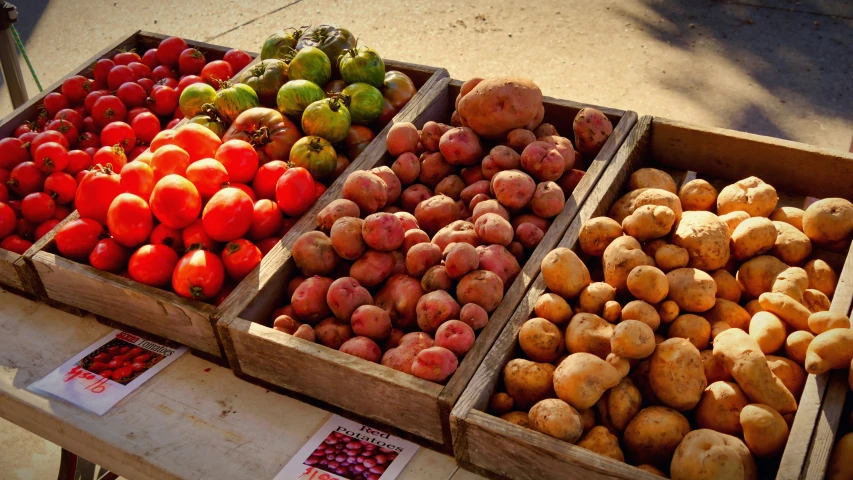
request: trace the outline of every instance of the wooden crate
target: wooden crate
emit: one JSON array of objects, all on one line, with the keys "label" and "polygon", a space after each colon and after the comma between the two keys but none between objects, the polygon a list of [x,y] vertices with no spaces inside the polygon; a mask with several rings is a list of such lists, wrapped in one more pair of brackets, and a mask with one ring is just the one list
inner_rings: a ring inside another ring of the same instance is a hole
[{"label": "wooden crate", "polygon": [[[391,427],[395,427],[436,448],[450,451],[449,412],[527,289],[531,280],[538,274],[541,259],[562,235],[595,183],[635,123],[637,117],[634,112],[601,108],[615,125],[613,134],[587,170],[587,174],[571,195],[563,212],[555,219],[538,248],[534,252],[468,353],[447,385],[443,386],[277,331],[265,326],[273,309],[281,303],[281,297],[288,280],[299,273],[288,249],[302,233],[316,229],[317,212],[328,202],[320,202],[299,221],[283,240],[281,252],[268,258],[263,284],[250,286],[259,293],[252,299],[249,292],[235,292],[231,300],[236,302],[220,310],[223,314],[218,325],[229,362],[237,375],[275,385]],[[431,95],[431,105],[412,120],[420,128],[428,121],[449,122],[455,99],[463,82],[446,80]],[[571,121],[584,105],[546,97],[545,121],[553,123],[563,135],[571,135]],[[371,145],[357,168],[364,169],[390,164],[394,159],[388,155],[383,144]],[[328,199],[339,198],[343,177],[330,188]],[[245,284],[237,289],[244,289],[251,284]]]},{"label": "wooden crate", "polygon": [[[147,332],[188,346],[195,352],[218,363],[226,362],[215,325],[218,310],[210,304],[181,297],[171,292],[141,284],[132,280],[64,258],[52,252],[55,234],[62,225],[56,227],[18,261],[20,271],[24,271],[40,285],[42,296],[58,303],[75,307],[94,313],[100,320],[113,326]],[[420,92],[398,113],[398,118],[414,118],[427,104],[421,99],[428,95],[438,80],[447,76],[446,70],[388,60],[385,65],[388,70],[399,70],[410,76]],[[97,56],[109,55],[120,48],[156,46],[164,36],[137,32],[133,37],[110,47]],[[263,272],[259,267],[242,282],[247,286],[231,294],[253,296],[254,287]],[[203,45],[221,58],[229,48],[212,46],[187,40],[191,46]],[[385,128],[375,142],[384,145]],[[67,221],[78,217],[75,211]],[[322,197],[316,204],[323,203]]]},{"label": "wooden crate", "polygon": [[[626,191],[625,186],[632,172],[641,167],[656,167],[670,172],[678,184],[698,176],[719,187],[754,174],[775,187],[780,194],[780,205],[801,206],[806,195],[853,197],[853,155],[781,140],[716,128],[706,128],[669,120],[644,116],[619,151],[557,246],[573,249],[584,259],[577,238],[582,224],[591,218],[606,215],[610,206]],[[542,275],[535,280],[502,333],[480,366],[453,411],[451,417],[455,456],[467,468],[517,479],[557,478],[593,480],[601,478],[648,479],[660,478],[628,465],[534,431],[520,427],[487,413],[488,401],[501,379],[503,367],[519,353],[517,338],[520,327],[531,315],[536,300],[546,289]],[[826,378],[809,377],[779,470],[779,478],[796,478],[786,475],[791,465],[802,463],[815,421],[816,408]],[[848,312],[853,298],[853,255],[847,257],[846,266],[843,255],[828,254],[823,257],[841,272],[841,282],[833,300],[833,309]]]}]

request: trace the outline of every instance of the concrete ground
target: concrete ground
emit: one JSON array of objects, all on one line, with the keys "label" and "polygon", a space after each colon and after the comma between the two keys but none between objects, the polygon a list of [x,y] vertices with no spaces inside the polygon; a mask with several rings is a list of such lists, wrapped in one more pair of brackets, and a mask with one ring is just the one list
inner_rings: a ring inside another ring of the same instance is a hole
[{"label": "concrete ground", "polygon": [[[335,22],[349,27],[364,45],[371,46],[386,58],[445,67],[455,78],[466,79],[473,76],[524,75],[536,81],[547,95],[703,124],[731,128],[845,150],[850,147],[853,126],[853,2],[846,0],[670,0],[632,0],[585,2],[542,0],[536,2],[459,0],[353,2],[337,0],[267,0],[263,2],[232,2],[225,0],[144,1],[122,0],[17,0],[21,19],[18,27],[42,85],[50,85],[118,37],[140,29],[256,51],[271,32],[286,27]],[[59,449],[0,420],[0,478],[53,478]],[[0,116],[13,111],[5,90],[0,97]],[[38,91],[25,69],[30,93]]]}]

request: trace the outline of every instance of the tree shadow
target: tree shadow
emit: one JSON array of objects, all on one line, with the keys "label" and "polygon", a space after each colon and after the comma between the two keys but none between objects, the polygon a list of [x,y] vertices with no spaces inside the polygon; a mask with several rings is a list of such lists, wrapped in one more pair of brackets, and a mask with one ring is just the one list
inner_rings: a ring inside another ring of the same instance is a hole
[{"label": "tree shadow", "polygon": [[[22,43],[25,47],[27,42],[34,32],[41,17],[51,0],[13,0],[11,3],[17,7],[18,13],[18,19],[14,26],[20,37]],[[22,61],[21,66],[25,78],[31,75]],[[0,87],[5,86],[5,77],[0,76]],[[60,32],[56,32],[57,39],[60,37]],[[19,59],[23,56],[19,54]]]}]

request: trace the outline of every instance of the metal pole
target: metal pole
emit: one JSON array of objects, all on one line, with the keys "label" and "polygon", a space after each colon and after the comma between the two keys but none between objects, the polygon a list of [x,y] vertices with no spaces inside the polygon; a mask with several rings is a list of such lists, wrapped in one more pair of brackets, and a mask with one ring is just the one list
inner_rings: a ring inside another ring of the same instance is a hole
[{"label": "metal pole", "polygon": [[22,72],[19,64],[17,51],[13,35],[10,29],[17,20],[18,16],[16,7],[8,2],[3,2],[0,6],[0,64],[10,95],[14,107],[17,108],[27,101],[28,97]]}]

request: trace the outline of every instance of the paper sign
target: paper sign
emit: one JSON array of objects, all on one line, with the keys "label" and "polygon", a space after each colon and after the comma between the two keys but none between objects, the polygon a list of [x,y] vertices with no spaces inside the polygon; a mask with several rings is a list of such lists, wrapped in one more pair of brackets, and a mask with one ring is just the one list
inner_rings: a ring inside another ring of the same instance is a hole
[{"label": "paper sign", "polygon": [[391,480],[397,477],[418,450],[417,445],[386,433],[344,418],[334,414],[314,435],[285,466],[274,480],[350,480],[358,479],[375,480]]},{"label": "paper sign", "polygon": [[91,412],[102,415],[146,381],[171,363],[188,349],[184,347],[172,347],[157,343],[119,330],[115,330],[82,351],[40,380],[30,385],[28,389],[37,393],[53,395]]}]

